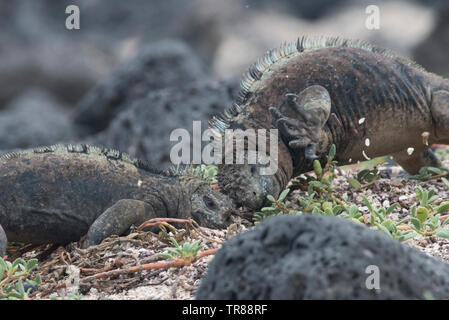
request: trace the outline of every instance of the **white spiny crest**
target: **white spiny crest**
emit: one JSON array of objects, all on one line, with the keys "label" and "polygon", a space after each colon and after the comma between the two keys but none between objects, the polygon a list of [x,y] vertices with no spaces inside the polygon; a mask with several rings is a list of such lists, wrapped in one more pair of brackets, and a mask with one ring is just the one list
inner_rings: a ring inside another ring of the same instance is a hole
[{"label": "white spiny crest", "polygon": [[132,157],[125,153],[113,149],[103,148],[82,144],[57,144],[53,145],[33,148],[6,154],[0,157],[0,160],[9,160],[23,156],[35,154],[56,153],[60,154],[79,153],[91,156],[104,156],[119,161],[130,164],[136,167],[155,174],[160,174],[160,171],[151,167],[146,163]]},{"label": "white spiny crest", "polygon": [[113,158],[119,158],[120,156],[120,152],[118,150],[112,149],[108,149],[105,153],[106,156]]},{"label": "white spiny crest", "polygon": [[215,128],[212,127],[211,130],[212,134],[216,137],[219,138],[217,137],[221,137],[221,135],[219,131]]},{"label": "white spiny crest", "polygon": [[289,56],[295,54],[302,54],[305,52],[326,48],[337,47],[343,47],[356,48],[368,51],[382,55],[414,67],[420,70],[424,70],[423,68],[411,60],[407,58],[400,56],[389,50],[375,46],[364,40],[350,40],[337,37],[312,37],[302,36],[294,42],[284,43],[277,49],[268,50],[265,55],[257,60],[242,77],[239,93],[235,103],[225,113],[223,119],[219,120],[215,117],[209,122],[210,128],[216,128],[218,132],[223,133],[225,129],[229,127],[229,123],[244,109],[244,104],[249,93],[250,93],[255,82],[259,81],[263,75],[272,65]]},{"label": "white spiny crest", "polygon": [[20,156],[20,152],[9,152],[11,153],[7,153],[1,156],[0,159],[7,160],[14,158],[16,158]]},{"label": "white spiny crest", "polygon": [[228,120],[232,119],[232,116],[230,110],[229,111],[228,109],[224,111],[224,115],[226,118],[226,120]]},{"label": "white spiny crest", "polygon": [[238,105],[237,107],[237,111],[240,113],[244,108],[242,105]]},{"label": "white spiny crest", "polygon": [[[96,146],[87,146],[87,148],[89,152],[89,153],[98,154],[102,154],[102,148],[100,148]],[[132,159],[129,160],[132,162]]]},{"label": "white spiny crest", "polygon": [[71,144],[67,145],[67,150],[70,152],[83,152],[83,146],[79,144],[77,145],[76,145]]},{"label": "white spiny crest", "polygon": [[211,120],[210,122],[213,126],[215,128],[219,130],[219,131],[223,131],[227,129],[229,125],[227,120],[223,118],[218,116],[214,116]]},{"label": "white spiny crest", "polygon": [[205,177],[204,178],[204,173],[201,165],[195,165],[192,163],[185,165],[181,165],[179,164],[171,166],[168,170],[168,171],[171,176],[180,177],[184,176],[187,177],[196,177],[201,179],[209,183]]},{"label": "white spiny crest", "polygon": [[54,145],[48,146],[38,147],[34,149],[33,150],[34,153],[42,153],[53,152],[57,150],[62,149],[62,147],[63,145],[56,144],[58,145]]}]

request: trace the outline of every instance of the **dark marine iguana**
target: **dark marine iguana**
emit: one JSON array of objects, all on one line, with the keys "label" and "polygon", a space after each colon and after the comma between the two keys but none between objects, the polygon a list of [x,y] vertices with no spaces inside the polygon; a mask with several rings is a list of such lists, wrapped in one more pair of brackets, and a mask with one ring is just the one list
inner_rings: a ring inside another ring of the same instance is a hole
[{"label": "dark marine iguana", "polygon": [[415,63],[388,50],[374,46],[366,42],[324,37],[318,38],[302,37],[296,41],[269,52],[249,69],[241,83],[241,91],[238,99],[223,115],[212,119],[209,124],[215,133],[223,136],[226,129],[270,129],[278,127],[280,132],[278,151],[278,170],[274,176],[263,176],[259,174],[260,165],[220,165],[218,180],[223,191],[231,196],[235,202],[256,209],[262,206],[268,194],[276,196],[285,188],[291,177],[312,170],[314,157],[323,163],[331,145],[335,143],[337,152],[336,159],[342,165],[383,155],[389,155],[409,173],[414,174],[423,166],[436,166],[440,163],[429,148],[432,143],[449,144],[449,80],[428,72]]},{"label": "dark marine iguana", "polygon": [[186,169],[164,173],[151,168],[146,164],[118,151],[84,145],[54,145],[0,156],[0,257],[4,254],[6,242],[5,232],[9,241],[17,241],[29,243],[50,243],[65,244],[72,241],[77,241],[87,233],[84,246],[97,244],[110,235],[124,233],[132,224],[139,224],[151,218],[160,217],[192,218],[203,226],[213,228],[226,228],[230,221],[229,211],[232,201],[226,196],[211,188],[210,183],[192,170]]}]

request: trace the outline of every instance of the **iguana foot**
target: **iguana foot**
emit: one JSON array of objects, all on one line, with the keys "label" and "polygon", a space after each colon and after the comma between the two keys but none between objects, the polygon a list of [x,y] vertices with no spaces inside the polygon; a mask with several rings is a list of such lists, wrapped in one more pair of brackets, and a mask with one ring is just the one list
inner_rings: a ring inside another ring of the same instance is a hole
[{"label": "iguana foot", "polygon": [[411,153],[405,150],[395,153],[391,155],[394,161],[396,162],[405,170],[410,174],[418,174],[420,169],[423,167],[442,167],[442,164],[430,148],[425,149],[427,150],[421,151],[415,151]]},{"label": "iguana foot", "polygon": [[[275,127],[278,128],[281,133],[281,136],[286,139],[290,148],[295,149],[301,148],[305,148],[305,155],[306,159],[316,159],[319,157],[315,154],[316,152],[316,143],[314,143],[307,137],[301,134],[300,130],[301,125],[298,120],[293,118],[289,118],[283,115],[278,109],[274,107],[270,107],[270,111],[272,114],[274,119],[276,119],[275,123]],[[302,129],[303,133],[305,134],[304,129]]]},{"label": "iguana foot", "polygon": [[433,92],[431,98],[431,103],[430,108],[434,124],[435,124],[435,143],[449,144],[449,91],[443,90],[438,90],[440,91]]},{"label": "iguana foot", "polygon": [[106,238],[112,235],[122,235],[132,224],[140,224],[149,219],[156,217],[154,211],[150,205],[142,201],[129,199],[118,200],[114,205],[103,212],[94,222],[89,229],[85,239],[82,244],[83,248],[98,244]]},{"label": "iguana foot", "polygon": [[307,88],[302,91],[298,95],[291,93],[286,94],[286,99],[281,106],[294,113],[294,117],[289,117],[285,115],[277,108],[273,106],[269,108],[272,116],[275,127],[278,128],[284,140],[286,140],[290,148],[296,149],[301,148],[305,148],[305,157],[308,159],[315,159],[319,157],[316,154],[317,147],[321,139],[323,133],[322,129],[329,118],[331,105],[330,97],[328,92],[323,86],[315,85]]}]

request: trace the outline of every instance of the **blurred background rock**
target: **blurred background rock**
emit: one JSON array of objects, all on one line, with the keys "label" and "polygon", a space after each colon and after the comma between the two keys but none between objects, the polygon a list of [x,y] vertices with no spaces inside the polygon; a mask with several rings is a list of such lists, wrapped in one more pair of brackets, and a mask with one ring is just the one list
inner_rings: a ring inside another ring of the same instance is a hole
[{"label": "blurred background rock", "polygon": [[[228,105],[237,91],[240,76],[252,63],[269,49],[303,35],[324,35],[363,39],[412,57],[431,71],[449,76],[449,1],[441,0],[386,1],[364,0],[187,0],[57,0],[0,0],[0,150],[32,147],[59,142],[87,141],[117,148],[152,161],[154,165],[165,167],[169,165],[168,156],[172,144],[168,138],[174,125],[190,130],[192,120],[203,120],[203,129],[212,114],[218,112]],[[68,31],[65,27],[65,8],[71,4],[79,5],[81,15],[81,29]],[[380,30],[368,30],[365,26],[366,15],[365,10],[368,5],[377,5],[380,9]]]}]

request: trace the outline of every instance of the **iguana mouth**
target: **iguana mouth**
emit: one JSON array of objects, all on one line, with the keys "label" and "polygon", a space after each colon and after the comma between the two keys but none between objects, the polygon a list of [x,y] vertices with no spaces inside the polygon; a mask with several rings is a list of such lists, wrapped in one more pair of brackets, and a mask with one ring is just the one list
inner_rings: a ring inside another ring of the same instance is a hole
[{"label": "iguana mouth", "polygon": [[244,205],[245,206],[252,209],[258,209],[268,202],[266,195],[272,195],[276,198],[282,190],[283,186],[288,182],[288,178],[290,175],[282,165],[278,167],[278,169],[276,173],[272,175],[259,175],[258,165],[250,165],[246,164],[244,165],[225,165],[220,167],[218,177],[219,183],[224,193],[228,195],[234,202],[236,206]]},{"label": "iguana mouth", "polygon": [[[199,210],[199,209],[192,212],[192,217],[198,224],[202,225],[207,225],[208,228],[215,229],[222,229],[226,228],[230,225],[231,221],[230,214],[230,210],[227,210],[224,214],[219,216],[215,213],[211,212],[207,212],[204,210]],[[205,218],[207,220],[206,224],[204,222]],[[211,217],[208,220],[207,217]]]}]

